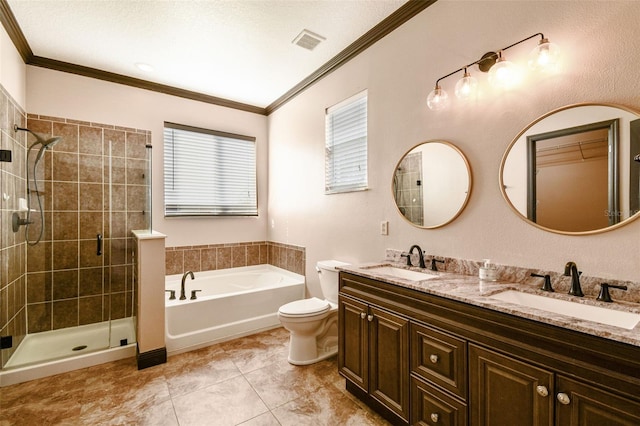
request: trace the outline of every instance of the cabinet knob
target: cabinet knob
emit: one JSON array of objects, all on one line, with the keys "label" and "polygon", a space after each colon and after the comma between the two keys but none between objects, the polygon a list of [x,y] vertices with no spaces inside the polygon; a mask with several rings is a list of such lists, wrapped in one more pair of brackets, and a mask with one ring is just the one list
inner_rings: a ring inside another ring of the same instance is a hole
[{"label": "cabinet knob", "polygon": [[548,394],[548,390],[546,386],[537,386],[537,388],[536,389],[538,394],[543,397],[547,397],[549,393]]},{"label": "cabinet knob", "polygon": [[367,320],[370,322],[373,321],[374,316],[370,314],[370,315],[367,316]]},{"label": "cabinet knob", "polygon": [[439,359],[439,356],[436,354],[431,354],[429,357],[430,361],[435,364],[438,363]]},{"label": "cabinet knob", "polygon": [[566,393],[558,393],[557,395],[557,399],[561,404],[566,405],[570,404],[571,401],[569,397]]},{"label": "cabinet knob", "polygon": [[435,413],[431,413],[430,416],[431,421],[435,423],[437,423],[439,420],[439,414]]},{"label": "cabinet knob", "polygon": [[361,312],[360,315],[361,319],[365,319],[366,315],[366,314],[365,312]]}]

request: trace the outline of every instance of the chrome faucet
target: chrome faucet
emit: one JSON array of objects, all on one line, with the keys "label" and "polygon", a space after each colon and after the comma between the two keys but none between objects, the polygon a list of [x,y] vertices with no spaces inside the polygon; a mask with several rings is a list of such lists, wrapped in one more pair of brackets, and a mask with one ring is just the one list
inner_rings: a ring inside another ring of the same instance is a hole
[{"label": "chrome faucet", "polygon": [[571,286],[570,290],[568,294],[573,295],[579,297],[583,297],[584,295],[581,289],[580,280],[580,276],[581,272],[577,270],[577,266],[574,262],[570,261],[565,265],[564,276],[571,276]]},{"label": "chrome faucet", "polygon": [[185,281],[187,276],[190,276],[193,281],[195,279],[194,275],[192,271],[188,271],[183,274],[181,282],[181,292],[179,300],[186,300],[185,289]]},{"label": "chrome faucet", "polygon": [[419,267],[422,268],[426,268],[425,262],[424,259],[423,250],[417,245],[412,245],[410,249],[407,256],[407,266],[413,266],[410,259],[414,249],[418,249],[419,261]]}]

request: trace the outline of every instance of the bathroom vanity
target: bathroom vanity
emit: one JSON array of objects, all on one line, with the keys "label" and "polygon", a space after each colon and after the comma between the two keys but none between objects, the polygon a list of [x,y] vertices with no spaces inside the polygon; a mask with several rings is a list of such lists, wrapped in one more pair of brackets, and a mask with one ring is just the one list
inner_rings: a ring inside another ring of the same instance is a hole
[{"label": "bathroom vanity", "polygon": [[484,283],[472,276],[446,273],[422,281],[378,273],[379,269],[357,266],[341,267],[339,302],[339,372],[346,380],[347,389],[394,424],[447,425],[547,425],[640,425],[640,324],[631,329],[593,323],[559,315],[540,316],[541,311],[524,308],[489,297],[507,287],[518,290],[518,284]]}]

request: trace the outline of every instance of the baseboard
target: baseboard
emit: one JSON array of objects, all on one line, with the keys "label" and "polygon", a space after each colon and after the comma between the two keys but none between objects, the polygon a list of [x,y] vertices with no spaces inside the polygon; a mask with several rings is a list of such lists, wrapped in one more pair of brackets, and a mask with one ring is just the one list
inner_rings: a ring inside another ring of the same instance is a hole
[{"label": "baseboard", "polygon": [[167,354],[166,347],[156,349],[142,353],[139,352],[139,347],[137,347],[136,356],[137,360],[138,370],[145,369],[157,365],[161,364],[166,363],[167,359]]}]

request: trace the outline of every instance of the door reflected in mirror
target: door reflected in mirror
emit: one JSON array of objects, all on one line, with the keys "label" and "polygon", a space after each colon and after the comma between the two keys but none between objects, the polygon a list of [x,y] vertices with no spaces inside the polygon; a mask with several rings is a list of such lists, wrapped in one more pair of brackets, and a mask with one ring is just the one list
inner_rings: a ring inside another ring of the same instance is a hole
[{"label": "door reflected in mirror", "polygon": [[639,163],[633,161],[634,155],[640,152],[639,116],[635,111],[613,105],[583,104],[565,107],[544,115],[525,128],[508,147],[502,160],[500,175],[501,190],[509,205],[522,217],[532,224],[548,231],[567,234],[577,234],[601,232],[615,227],[637,216],[640,202],[640,184],[638,176]]},{"label": "door reflected in mirror", "polygon": [[398,163],[394,171],[392,182],[392,190],[397,209],[404,218],[414,225],[423,228],[438,228],[451,222],[461,213],[468,201],[472,186],[470,166],[465,156],[456,146],[447,141],[435,140],[419,144],[406,153]]}]

